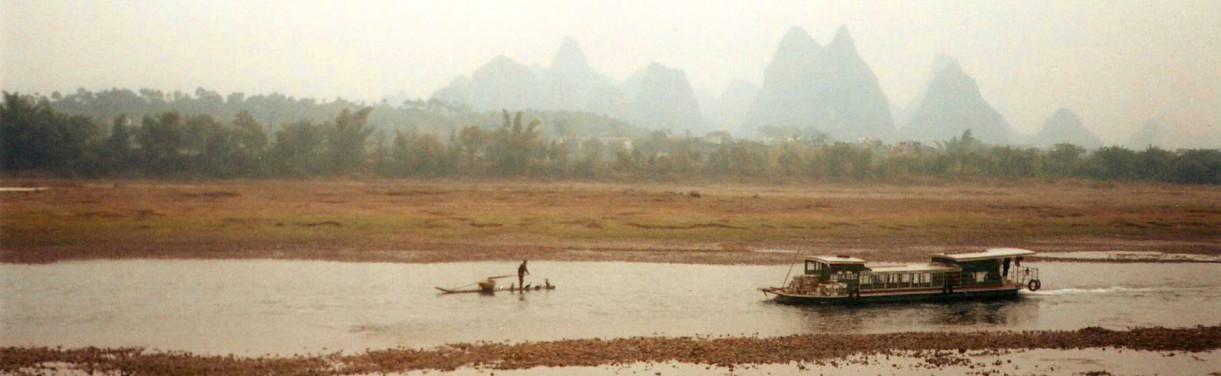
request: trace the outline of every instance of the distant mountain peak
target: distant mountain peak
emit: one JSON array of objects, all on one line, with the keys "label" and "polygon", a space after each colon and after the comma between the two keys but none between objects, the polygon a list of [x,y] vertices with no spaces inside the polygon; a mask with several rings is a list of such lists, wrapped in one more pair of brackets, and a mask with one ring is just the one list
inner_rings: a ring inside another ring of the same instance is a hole
[{"label": "distant mountain peak", "polygon": [[1157,120],[1150,118],[1145,121],[1137,132],[1133,135],[1128,143],[1128,147],[1135,150],[1143,150],[1150,147],[1160,147],[1163,142],[1163,126]]},{"label": "distant mountain peak", "polygon": [[787,30],[785,34],[782,38],[780,44],[783,45],[787,43],[798,42],[815,42],[808,32],[801,27],[797,26],[793,26]]},{"label": "distant mountain peak", "polygon": [[832,41],[828,46],[832,49],[855,49],[854,42],[846,25],[841,25],[838,29]]},{"label": "distant mountain peak", "polygon": [[816,41],[802,28],[794,26],[786,32],[778,46],[775,55],[776,57],[785,56],[803,56],[820,50],[823,47]]},{"label": "distant mountain peak", "polygon": [[566,37],[562,42],[560,48],[554,58],[551,65],[551,69],[559,71],[570,72],[593,72],[589,64],[586,57],[575,38],[571,37]]},{"label": "distant mountain peak", "polygon": [[[934,75],[946,67],[950,65],[959,65],[957,59],[944,53],[938,52],[934,57],[932,62],[931,69],[932,74],[930,76]],[[961,67],[957,68],[961,70]]]},{"label": "distant mountain peak", "polygon": [[1061,107],[1054,112],[1044,123],[1043,127],[1036,136],[1036,143],[1040,146],[1050,146],[1061,143],[1069,143],[1089,149],[1101,147],[1101,141],[1083,125],[1077,114],[1068,108]]},{"label": "distant mountain peak", "polygon": [[951,59],[943,61],[938,70],[934,72],[933,78],[933,82],[960,82],[970,85],[978,94],[978,87],[974,78],[967,74],[963,68],[956,59]]},{"label": "distant mountain peak", "polygon": [[701,129],[703,121],[698,102],[683,70],[669,67],[655,62],[649,64],[639,76],[639,88],[635,95],[636,115],[634,121],[640,126],[652,129],[668,128],[674,131],[697,131]]},{"label": "distant mountain peak", "polygon": [[969,76],[957,61],[948,60],[937,70],[926,88],[917,111],[904,129],[906,139],[921,141],[943,141],[957,136],[969,128],[977,139],[990,144],[1007,144],[1012,131],[1007,121],[984,99],[975,80]]},{"label": "distant mountain peak", "polygon": [[854,42],[844,25],[825,48],[817,43],[802,28],[794,27],[786,33],[764,73],[764,80],[745,117],[756,130],[766,127],[784,127],[815,128],[841,140],[856,140],[862,138],[889,139],[895,126],[889,104],[868,64],[855,52]]},{"label": "distant mountain peak", "polygon": [[486,66],[520,66],[521,64],[510,58],[504,55],[498,55],[484,65]]}]

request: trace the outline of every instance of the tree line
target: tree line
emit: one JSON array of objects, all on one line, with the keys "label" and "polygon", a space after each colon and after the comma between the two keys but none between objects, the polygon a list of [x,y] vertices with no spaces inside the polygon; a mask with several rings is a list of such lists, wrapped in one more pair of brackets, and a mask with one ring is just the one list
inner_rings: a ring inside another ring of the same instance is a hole
[{"label": "tree line", "polygon": [[[35,97],[35,101],[48,100],[52,109],[70,115],[82,115],[100,123],[110,123],[116,116],[124,115],[136,120],[169,112],[178,112],[184,116],[209,115],[215,119],[230,119],[243,112],[274,130],[285,124],[303,121],[322,122],[332,120],[343,110],[355,111],[366,108],[372,109],[365,122],[376,129],[394,130],[408,124],[418,131],[445,135],[469,125],[491,126],[500,123],[500,113],[474,111],[464,105],[434,100],[405,100],[401,98],[372,103],[337,98],[330,100],[310,98],[297,98],[278,93],[253,95],[235,92],[226,95],[200,87],[192,93],[177,91],[169,92],[153,89],[113,89],[90,91],[83,88],[68,94],[53,93],[48,97]],[[647,132],[625,122],[605,116],[582,112],[560,111],[526,111],[529,116],[538,118],[549,126],[543,129],[543,134],[593,136],[639,136]]]},{"label": "tree line", "polygon": [[207,114],[184,115],[175,110],[142,116],[136,119],[120,114],[103,123],[89,116],[57,111],[47,99],[5,93],[0,113],[0,167],[6,174],[27,172],[86,177],[206,177],[210,178],[332,176],[432,177],[459,176],[520,176],[582,179],[727,177],[757,179],[790,177],[833,180],[894,181],[908,179],[1038,178],[1078,177],[1102,180],[1221,184],[1221,151],[1213,149],[1171,151],[1152,147],[1139,152],[1116,146],[1091,151],[1065,143],[1047,149],[985,145],[967,133],[932,145],[835,142],[824,137],[793,137],[768,141],[735,139],[724,133],[701,136],[674,136],[667,131],[635,132],[583,136],[565,130],[571,128],[599,128],[583,122],[605,119],[569,115],[545,133],[541,119],[525,120],[523,113],[502,112],[498,123],[448,127],[449,134],[423,131],[409,124],[389,129],[370,125],[371,107],[339,108],[337,114],[323,121],[299,120],[271,126],[244,110],[224,119]]}]

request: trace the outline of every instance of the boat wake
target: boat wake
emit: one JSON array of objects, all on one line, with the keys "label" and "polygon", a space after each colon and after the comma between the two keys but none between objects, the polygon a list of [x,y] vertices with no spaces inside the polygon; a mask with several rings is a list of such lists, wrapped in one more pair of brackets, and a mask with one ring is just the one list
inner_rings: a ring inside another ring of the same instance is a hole
[{"label": "boat wake", "polygon": [[1019,293],[1026,295],[1064,295],[1087,294],[1112,294],[1142,292],[1171,292],[1169,291],[1181,292],[1187,290],[1192,290],[1193,288],[1148,287],[1135,287],[1113,286],[1112,287],[1096,288],[1090,288],[1086,289],[1080,288],[1073,288],[1057,289],[1034,291],[1023,290]]}]

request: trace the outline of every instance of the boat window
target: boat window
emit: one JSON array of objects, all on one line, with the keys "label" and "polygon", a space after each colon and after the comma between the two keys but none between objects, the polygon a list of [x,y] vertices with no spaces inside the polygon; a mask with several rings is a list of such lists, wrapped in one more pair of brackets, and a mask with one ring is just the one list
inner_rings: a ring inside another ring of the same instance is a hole
[{"label": "boat window", "polygon": [[811,261],[805,261],[805,268],[806,274],[820,274],[822,268],[822,264],[817,262]]}]

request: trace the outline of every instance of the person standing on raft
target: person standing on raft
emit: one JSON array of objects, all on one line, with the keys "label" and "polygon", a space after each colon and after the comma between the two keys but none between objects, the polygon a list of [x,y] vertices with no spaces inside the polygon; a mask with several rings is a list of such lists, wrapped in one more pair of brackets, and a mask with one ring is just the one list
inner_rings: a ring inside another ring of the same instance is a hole
[{"label": "person standing on raft", "polygon": [[530,274],[527,268],[527,261],[523,260],[517,271],[518,275],[519,281],[518,285],[522,292],[524,290],[524,275]]}]

